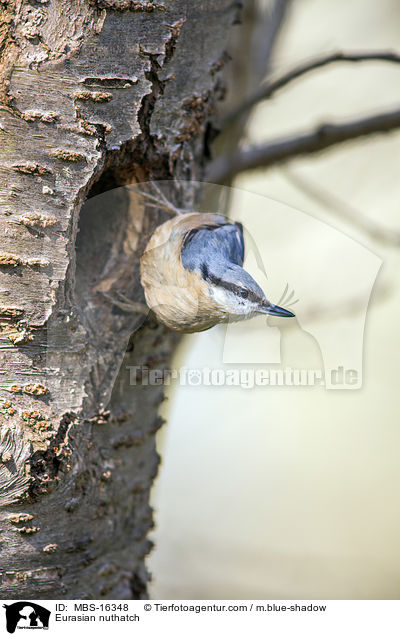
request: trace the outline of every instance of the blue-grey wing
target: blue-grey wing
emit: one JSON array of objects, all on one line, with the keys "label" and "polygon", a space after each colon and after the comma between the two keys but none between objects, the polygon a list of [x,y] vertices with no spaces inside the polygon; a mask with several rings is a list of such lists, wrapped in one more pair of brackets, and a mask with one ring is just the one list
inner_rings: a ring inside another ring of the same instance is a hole
[{"label": "blue-grey wing", "polygon": [[225,261],[241,266],[243,265],[245,245],[244,247],[243,226],[239,223],[232,223],[222,222],[219,224],[207,225],[203,225],[188,232],[183,242],[181,252],[181,258],[183,266],[187,269],[191,270],[196,269],[202,272],[204,264],[209,265],[211,261],[220,263]]}]

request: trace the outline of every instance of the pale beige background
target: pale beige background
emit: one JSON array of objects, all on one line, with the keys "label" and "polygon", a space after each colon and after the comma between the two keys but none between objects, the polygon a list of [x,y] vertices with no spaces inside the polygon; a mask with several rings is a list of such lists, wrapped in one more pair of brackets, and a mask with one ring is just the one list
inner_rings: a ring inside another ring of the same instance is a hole
[{"label": "pale beige background", "polygon": [[[157,527],[153,535],[157,547],[147,562],[154,576],[151,592],[153,598],[400,598],[400,517],[399,318],[399,250],[377,242],[293,186],[284,169],[277,169],[242,176],[236,183],[238,187],[267,196],[309,213],[355,238],[383,260],[368,314],[364,347],[364,387],[358,391],[329,392],[322,389],[302,389],[185,387],[171,393],[164,411],[170,423],[159,439],[164,462],[153,495]],[[250,138],[254,140],[307,128],[315,122],[367,114],[383,108],[391,109],[400,103],[400,67],[374,63],[359,65],[338,65],[309,76],[258,109],[251,126]],[[282,71],[303,59],[326,51],[380,48],[400,50],[400,6],[397,0],[348,0],[297,0],[280,46],[276,69]],[[400,230],[399,210],[400,192],[400,133],[345,145],[319,157],[294,161],[288,170],[326,189],[384,227]],[[218,328],[186,338],[174,363],[194,368],[218,365],[224,330]],[[309,236],[271,228],[276,234],[276,245],[290,247],[289,274],[294,262],[306,278],[307,300],[320,292],[309,283],[305,262],[313,258]],[[257,232],[257,220],[263,211],[261,203],[245,209],[240,195],[234,201],[232,214],[251,227],[264,260],[279,258],[262,223]],[[291,359],[311,366],[321,358],[303,330],[285,331],[285,350]],[[339,326],[340,338],[348,338],[351,347],[352,322],[361,319],[358,311],[339,317],[318,319]],[[346,300],[346,289],[336,289],[333,301]],[[270,290],[275,301],[278,288]]]}]

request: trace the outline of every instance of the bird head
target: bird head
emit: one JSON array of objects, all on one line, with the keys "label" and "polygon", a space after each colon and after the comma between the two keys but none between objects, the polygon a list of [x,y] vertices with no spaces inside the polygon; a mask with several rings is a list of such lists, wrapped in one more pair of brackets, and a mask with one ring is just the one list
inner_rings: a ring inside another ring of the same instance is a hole
[{"label": "bird head", "polygon": [[215,267],[203,265],[201,272],[202,278],[208,285],[208,292],[211,300],[222,314],[226,314],[227,318],[235,321],[247,319],[257,314],[267,314],[280,317],[294,317],[294,313],[270,302],[259,285],[241,266],[231,263],[222,263]]}]

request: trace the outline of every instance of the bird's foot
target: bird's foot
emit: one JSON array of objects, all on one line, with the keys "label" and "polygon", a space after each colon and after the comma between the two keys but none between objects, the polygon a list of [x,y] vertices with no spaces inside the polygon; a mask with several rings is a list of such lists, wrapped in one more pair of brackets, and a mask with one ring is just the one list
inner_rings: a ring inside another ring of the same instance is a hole
[{"label": "bird's foot", "polygon": [[125,296],[121,292],[117,292],[116,298],[105,292],[100,292],[111,304],[116,306],[126,313],[137,313],[147,315],[150,311],[145,303],[137,302],[133,301]]}]

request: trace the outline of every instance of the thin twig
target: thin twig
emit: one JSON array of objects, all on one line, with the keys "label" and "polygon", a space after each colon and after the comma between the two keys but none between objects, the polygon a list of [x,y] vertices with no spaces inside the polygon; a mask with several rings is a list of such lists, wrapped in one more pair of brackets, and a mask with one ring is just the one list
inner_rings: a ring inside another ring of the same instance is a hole
[{"label": "thin twig", "polygon": [[266,82],[256,91],[240,104],[224,116],[221,123],[222,127],[228,126],[236,119],[249,110],[258,103],[271,97],[278,91],[286,86],[293,81],[315,70],[334,63],[339,62],[357,63],[367,61],[378,61],[400,64],[400,54],[392,52],[377,51],[373,52],[347,53],[339,52],[325,55],[302,63],[275,80]]},{"label": "thin twig", "polygon": [[151,202],[147,205],[150,207],[162,209],[172,214],[177,215],[183,214],[187,211],[175,207],[155,185],[154,182],[150,182],[151,184],[159,195],[160,196],[153,195],[142,190],[129,186],[129,191],[139,195]]},{"label": "thin twig", "polygon": [[208,179],[215,183],[222,183],[231,179],[239,173],[244,171],[261,167],[265,168],[298,156],[316,153],[349,140],[355,139],[373,134],[385,133],[400,128],[400,109],[391,111],[344,123],[328,124],[321,125],[314,131],[280,139],[245,150],[238,151],[233,157],[224,156],[217,159],[210,165]]},{"label": "thin twig", "polygon": [[177,215],[181,214],[181,211],[173,204],[167,198],[162,191],[157,185],[154,181],[150,180],[149,182],[158,195],[167,207],[171,207],[169,208],[174,211]]}]

